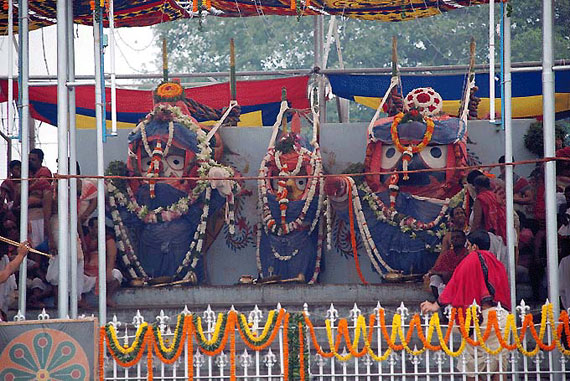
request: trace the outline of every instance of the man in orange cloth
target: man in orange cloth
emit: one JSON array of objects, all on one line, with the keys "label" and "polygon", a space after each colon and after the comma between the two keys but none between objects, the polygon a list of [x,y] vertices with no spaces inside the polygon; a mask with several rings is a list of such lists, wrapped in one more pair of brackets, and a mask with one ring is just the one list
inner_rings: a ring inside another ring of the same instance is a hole
[{"label": "man in orange cloth", "polygon": [[[474,301],[481,307],[482,320],[480,324],[481,332],[485,332],[489,319],[490,311],[496,311],[499,326],[504,332],[506,317],[496,309],[499,302],[504,308],[509,309],[511,305],[507,275],[504,265],[489,251],[490,243],[489,233],[481,229],[470,234],[467,238],[467,248],[469,253],[456,268],[450,280],[436,302],[425,301],[420,306],[422,313],[437,312],[441,306],[450,305],[456,308],[461,308],[465,311]],[[483,350],[479,348],[478,361],[475,365],[475,348],[468,343],[465,348],[466,360],[465,365],[461,360],[458,364],[458,371],[466,373],[469,378],[473,378],[484,372],[496,372],[499,368],[499,361],[502,362],[503,370],[507,370],[506,352],[502,350],[498,356],[491,356],[487,366]],[[490,349],[495,350],[501,345],[493,331],[484,344]],[[498,380],[500,375],[494,374],[493,379]]]}]

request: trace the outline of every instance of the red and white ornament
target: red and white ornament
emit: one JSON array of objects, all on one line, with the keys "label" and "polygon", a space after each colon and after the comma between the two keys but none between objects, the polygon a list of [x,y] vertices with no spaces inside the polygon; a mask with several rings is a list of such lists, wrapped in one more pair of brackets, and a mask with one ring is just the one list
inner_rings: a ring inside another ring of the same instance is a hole
[{"label": "red and white ornament", "polygon": [[442,111],[443,101],[440,95],[430,87],[423,88],[417,88],[409,92],[405,99],[404,107],[405,111],[409,111],[416,108],[422,115],[429,117],[439,114]]}]

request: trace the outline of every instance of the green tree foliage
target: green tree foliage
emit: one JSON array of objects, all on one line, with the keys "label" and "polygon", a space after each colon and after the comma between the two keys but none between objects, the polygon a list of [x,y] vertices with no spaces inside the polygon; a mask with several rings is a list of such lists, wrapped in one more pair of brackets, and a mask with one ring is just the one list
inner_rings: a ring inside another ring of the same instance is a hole
[{"label": "green tree foliage", "polygon": [[[313,17],[294,17],[266,16],[243,18],[224,18],[208,16],[200,23],[198,19],[189,19],[157,25],[154,33],[167,38],[170,71],[192,73],[218,71],[227,71],[229,64],[229,39],[234,37],[236,46],[236,65],[238,71],[253,70],[310,69],[314,66],[313,55]],[[393,35],[398,36],[398,53],[400,66],[409,67],[418,66],[467,64],[469,59],[469,42],[472,36],[477,40],[476,63],[488,63],[488,37],[489,9],[487,4],[460,9],[433,17],[393,23],[337,18],[344,63],[346,68],[389,67],[391,63],[391,39]],[[534,0],[513,0],[509,2],[512,26],[512,62],[541,61],[542,49],[542,38],[541,3]],[[555,1],[555,59],[570,59],[570,0]],[[351,104],[351,119],[367,120],[374,114],[370,109]],[[328,68],[338,67],[339,62],[334,45],[329,53]],[[496,25],[500,19],[500,6],[495,4]],[[328,107],[330,121],[336,112],[336,107]],[[499,57],[499,36],[496,35],[496,61]],[[328,28],[328,18],[325,18],[325,35]],[[156,64],[160,66],[160,57],[156,57]],[[161,45],[161,37],[156,42]]]}]

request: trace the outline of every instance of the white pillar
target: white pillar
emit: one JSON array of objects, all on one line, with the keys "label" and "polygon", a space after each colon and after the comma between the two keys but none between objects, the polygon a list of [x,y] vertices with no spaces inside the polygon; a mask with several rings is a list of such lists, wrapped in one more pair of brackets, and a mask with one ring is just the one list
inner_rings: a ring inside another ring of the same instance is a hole
[{"label": "white pillar", "polygon": [[[57,97],[58,102],[57,107],[58,129],[58,174],[64,176],[68,175],[68,97],[66,81],[67,81],[67,66],[68,62],[67,47],[67,1],[63,0],[58,0],[57,5]],[[68,285],[69,238],[69,191],[67,178],[58,179],[57,185],[58,224],[58,257],[59,262],[58,297],[58,312],[60,318],[68,318],[68,308],[69,302]]]},{"label": "white pillar", "polygon": [[[21,202],[20,225],[20,240],[24,241],[28,239],[28,193],[29,183],[28,179],[29,175],[29,152],[30,148],[29,141],[29,91],[28,87],[29,75],[29,33],[28,0],[19,0],[19,21],[18,26],[19,40],[19,63],[20,71],[19,73],[21,86],[18,90],[19,93],[20,113],[19,117],[21,133],[21,175],[22,179],[21,188]],[[19,311],[21,315],[26,316],[26,293],[27,287],[26,283],[27,273],[26,260],[20,265],[19,288]]]},{"label": "white pillar", "polygon": [[[74,233],[78,228],[77,191],[77,178],[71,178],[70,181],[70,237],[70,272],[71,276],[70,293],[70,318],[77,318],[78,312],[78,308],[77,303],[78,299],[77,278],[83,276],[82,272],[78,274],[77,269],[78,255],[78,243]],[[77,160],[76,139],[76,122],[75,113],[76,103],[74,86],[68,86],[68,93],[69,133],[69,151],[70,163],[69,172],[72,176],[77,174],[76,165]],[[75,79],[74,43],[73,24],[73,14],[72,1],[67,1],[67,31],[66,35],[67,39],[68,71],[68,82],[73,83]]]},{"label": "white pillar", "polygon": [[[555,157],[555,107],[554,98],[555,90],[554,86],[553,57],[553,0],[543,0],[543,49],[542,72],[543,96],[543,122],[544,144],[544,157]],[[549,301],[553,304],[555,317],[559,315],[559,292],[557,238],[556,181],[556,164],[553,160],[545,163],[545,195],[546,217],[547,267]]]},{"label": "white pillar", "polygon": [[[95,71],[96,126],[97,132],[97,176],[104,176],[104,168],[103,135],[106,122],[104,111],[103,97],[104,87],[102,60],[103,51],[102,44],[102,26],[101,19],[97,18],[102,16],[102,12],[94,10],[100,14],[94,16],[93,31],[94,35]],[[104,180],[101,178],[97,178],[97,205],[98,227],[98,278],[99,296],[98,300],[99,308],[99,324],[106,324],[106,258],[105,235],[105,201]]]},{"label": "white pillar", "polygon": [[495,27],[494,4],[494,0],[490,0],[489,3],[489,115],[490,113],[489,120],[493,124],[495,121],[495,61],[494,57],[495,53]]},{"label": "white pillar", "polygon": [[[504,86],[505,108],[500,111],[504,114],[505,128],[505,163],[512,163],[513,154],[512,141],[512,116],[511,59],[511,20],[504,11],[504,48],[503,50]],[[507,228],[506,232],[508,259],[508,267],[509,283],[511,302],[511,311],[516,315],[516,271],[515,254],[516,236],[514,226],[514,222],[513,179],[513,166],[506,166],[506,175],[505,179],[506,191],[506,222]]]}]

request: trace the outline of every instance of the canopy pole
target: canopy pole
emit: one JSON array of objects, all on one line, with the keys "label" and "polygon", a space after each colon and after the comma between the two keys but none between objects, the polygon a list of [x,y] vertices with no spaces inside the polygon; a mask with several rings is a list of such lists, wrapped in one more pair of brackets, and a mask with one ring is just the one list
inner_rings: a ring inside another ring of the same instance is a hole
[{"label": "canopy pole", "polygon": [[[8,3],[8,92],[7,115],[7,132],[9,136],[13,136],[13,124],[12,107],[14,99],[13,88],[13,74],[14,54],[13,50],[14,36],[13,13],[13,0],[9,0]],[[10,157],[10,151],[7,156]],[[7,147],[10,149],[10,146]]]},{"label": "canopy pole", "polygon": [[68,272],[69,260],[69,192],[67,175],[68,171],[68,96],[66,83],[67,77],[68,54],[66,33],[67,29],[67,1],[59,0],[57,4],[57,72],[58,76],[57,93],[58,102],[57,106],[58,130],[58,174],[64,177],[57,180],[58,230],[58,253],[57,258],[59,262],[58,297],[58,310],[60,318],[69,318],[69,293],[68,285],[69,276]]},{"label": "canopy pole", "polygon": [[[505,124],[505,164],[512,163],[513,159],[512,134],[512,94],[511,71],[511,21],[509,16],[504,11],[504,54],[503,58],[504,66],[504,89],[505,107],[501,111],[504,116]],[[507,165],[505,169],[506,173],[505,181],[506,185],[506,224],[507,226],[506,235],[508,255],[508,266],[509,284],[511,303],[511,311],[516,317],[516,267],[515,246],[516,236],[514,226],[514,205],[513,192],[514,182],[512,165]]]},{"label": "canopy pole", "polygon": [[[314,66],[320,69],[324,69],[324,20],[324,15],[316,15],[314,19]],[[325,83],[323,75],[319,73],[317,78],[319,91],[319,126],[323,126],[326,121],[325,87]]]},{"label": "canopy pole", "polygon": [[[78,241],[76,237],[78,230],[78,212],[77,208],[78,182],[77,178],[71,178],[70,183],[70,268],[71,281],[70,288],[70,317],[73,319],[77,318],[78,312],[78,300],[81,296],[77,286],[78,277],[82,277],[84,274],[78,274],[77,270],[78,256]],[[75,90],[73,86],[67,86],[68,96],[69,134],[69,166],[69,173],[72,175],[77,175],[76,123],[75,112],[76,105]],[[67,41],[68,71],[67,79],[68,83],[75,81],[74,39],[73,30],[73,10],[72,1],[67,1],[67,31],[66,35]]]},{"label": "canopy pole", "polygon": [[489,116],[489,123],[495,123],[495,57],[495,31],[494,29],[495,23],[494,0],[489,0]]},{"label": "canopy pole", "polygon": [[[19,87],[18,91],[20,111],[19,122],[19,126],[21,137],[21,175],[22,179],[21,186],[21,205],[28,206],[29,172],[29,152],[30,148],[29,139],[29,50],[29,35],[28,0],[19,0],[18,4],[19,14],[18,32],[19,36]],[[26,292],[27,264],[24,260],[20,266],[19,286],[19,311],[18,315],[25,317],[26,313]],[[28,207],[21,207],[20,216],[20,241],[26,241],[28,238]]]},{"label": "canopy pole", "polygon": [[[95,110],[96,118],[97,140],[97,176],[104,176],[104,153],[103,148],[105,123],[104,104],[104,81],[100,80],[103,76],[102,58],[103,50],[101,39],[102,37],[102,9],[97,4],[94,11],[93,22],[95,66],[95,92],[96,106]],[[98,227],[98,278],[99,296],[98,300],[99,314],[99,323],[103,325],[106,323],[106,303],[107,299],[106,288],[106,262],[105,229],[105,201],[104,178],[97,178],[97,205]]]},{"label": "canopy pole", "polygon": [[116,61],[115,45],[114,6],[114,0],[109,0],[108,10],[109,26],[109,35],[110,59],[111,93],[111,136],[118,136],[117,127],[117,111],[116,88]]},{"label": "canopy pole", "polygon": [[[552,0],[543,0],[543,53],[542,74],[543,96],[543,113],[544,157],[555,157],[555,112],[554,93],[555,95],[553,64],[553,9]],[[545,165],[545,186],[546,220],[548,295],[554,309],[554,317],[559,315],[559,291],[557,241],[556,178],[556,161],[547,161]]]}]

